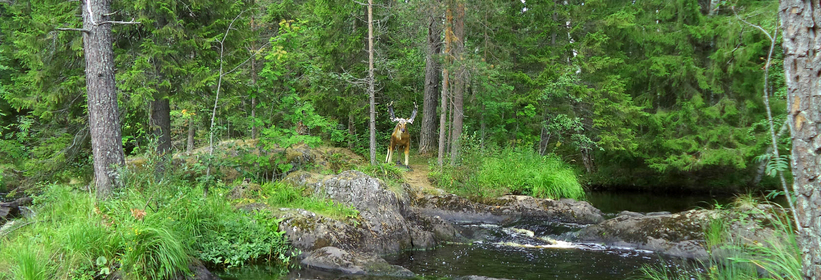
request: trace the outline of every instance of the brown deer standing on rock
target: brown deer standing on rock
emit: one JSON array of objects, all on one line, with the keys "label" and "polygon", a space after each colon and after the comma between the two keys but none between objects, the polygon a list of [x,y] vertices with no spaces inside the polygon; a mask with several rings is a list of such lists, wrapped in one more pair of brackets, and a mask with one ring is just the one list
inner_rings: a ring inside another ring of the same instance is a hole
[{"label": "brown deer standing on rock", "polygon": [[397,118],[395,117],[393,107],[392,108],[393,101],[388,106],[392,123],[393,122],[397,122],[390,139],[390,143],[386,159],[386,162],[391,162],[393,151],[398,147],[404,146],[405,161],[405,165],[408,166],[409,159],[410,139],[410,135],[407,129],[407,124],[412,124],[417,112],[418,106],[414,101],[414,109],[409,119]]}]

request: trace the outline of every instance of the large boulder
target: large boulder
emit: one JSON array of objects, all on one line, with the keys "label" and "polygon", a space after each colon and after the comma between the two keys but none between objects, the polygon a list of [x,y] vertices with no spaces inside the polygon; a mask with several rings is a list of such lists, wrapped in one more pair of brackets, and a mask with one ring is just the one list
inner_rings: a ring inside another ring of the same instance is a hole
[{"label": "large boulder", "polygon": [[440,217],[451,222],[509,223],[523,218],[548,220],[558,222],[582,224],[594,224],[604,221],[601,211],[587,202],[570,199],[555,200],[534,198],[529,196],[511,195],[488,199],[478,202],[451,194],[449,195],[425,195],[414,200],[412,205],[419,211],[427,215]]},{"label": "large boulder", "polygon": [[590,242],[603,243],[608,246],[623,247],[655,251],[666,255],[686,258],[705,259],[708,255],[704,246],[705,230],[711,219],[716,219],[720,217],[720,213],[713,210],[691,210],[675,214],[663,213],[648,215],[633,213],[624,213],[614,218],[595,225],[591,225],[583,229],[576,234],[576,242]]},{"label": "large boulder", "polygon": [[400,266],[390,264],[383,259],[373,254],[353,252],[334,247],[324,247],[306,254],[306,255],[301,261],[301,265],[311,268],[325,271],[345,274],[402,277],[411,277],[415,274],[407,269]]},{"label": "large boulder", "polygon": [[350,205],[359,211],[359,218],[352,221],[338,221],[303,210],[280,209],[281,213],[277,213],[283,220],[280,225],[295,247],[307,252],[328,246],[332,246],[351,251],[385,254],[395,253],[405,249],[434,247],[439,241],[449,240],[455,237],[456,231],[451,225],[439,218],[422,215],[407,207],[407,199],[388,189],[384,182],[358,171],[346,171],[336,175],[323,178],[305,173],[295,173],[289,176],[286,181],[307,187],[317,196],[328,198],[338,203]]}]

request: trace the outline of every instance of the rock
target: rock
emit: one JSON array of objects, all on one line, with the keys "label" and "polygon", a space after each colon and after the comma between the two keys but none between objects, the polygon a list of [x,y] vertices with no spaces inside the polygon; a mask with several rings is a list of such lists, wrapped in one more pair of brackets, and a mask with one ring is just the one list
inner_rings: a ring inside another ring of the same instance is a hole
[{"label": "rock", "polygon": [[423,215],[406,206],[408,199],[389,190],[382,181],[357,171],[347,171],[320,180],[313,175],[297,172],[287,177],[286,181],[303,184],[317,196],[329,198],[335,202],[353,206],[360,212],[357,220],[339,221],[317,215],[306,210],[281,209],[275,214],[283,220],[280,225],[294,246],[306,252],[329,246],[334,246],[347,251],[383,254],[395,253],[405,249],[434,247],[439,241],[452,240],[457,232],[452,226],[440,218]]},{"label": "rock", "polygon": [[509,280],[511,279],[503,278],[494,278],[482,276],[472,275],[468,276],[465,276],[452,278],[455,280]]},{"label": "rock", "polygon": [[622,211],[620,212],[615,216],[622,216],[635,217],[639,217],[644,216],[644,214],[636,212],[628,211],[624,210],[626,211]]},{"label": "rock", "polygon": [[598,224],[589,226],[579,231],[576,237],[576,241],[583,242],[592,242],[603,243],[610,246],[627,247],[653,251],[672,256],[690,258],[703,259],[707,257],[707,252],[703,246],[705,230],[710,220],[719,217],[718,212],[711,210],[691,210],[675,214],[637,215],[622,215]]},{"label": "rock", "polygon": [[28,197],[23,197],[17,199],[14,201],[8,203],[4,202],[0,202],[0,221],[4,221],[19,217],[22,215],[23,211],[21,211],[21,207],[31,205],[32,198]]},{"label": "rock", "polygon": [[509,195],[480,202],[475,202],[452,194],[450,195],[428,195],[414,200],[413,205],[422,213],[432,216],[439,216],[448,221],[453,222],[488,223],[507,223],[524,218],[531,218],[551,220],[559,222],[585,224],[594,224],[604,221],[601,211],[586,202],[569,199],[554,200],[550,199],[540,199],[527,196],[515,195]]},{"label": "rock", "polygon": [[301,265],[314,269],[345,274],[360,275],[386,276],[399,277],[413,277],[415,274],[403,267],[389,264],[383,259],[375,255],[361,253],[351,252],[335,247],[324,247],[306,254],[301,262]]},{"label": "rock", "polygon": [[188,267],[192,275],[185,275],[182,273],[177,273],[176,277],[172,278],[175,280],[219,280],[221,279],[212,273],[204,266],[202,262],[198,260],[195,260],[190,263]]},{"label": "rock", "polygon": [[[201,261],[194,259],[188,266],[188,268],[190,273],[178,272],[170,279],[177,280],[219,280],[222,279],[212,273],[205,267]],[[123,271],[117,270],[112,273],[105,278],[111,280],[115,280],[130,279],[127,277],[123,277]]]},{"label": "rock", "polygon": [[233,200],[245,198],[252,196],[254,192],[259,192],[261,189],[259,184],[252,183],[247,180],[236,186],[229,192],[228,197],[229,199]]}]

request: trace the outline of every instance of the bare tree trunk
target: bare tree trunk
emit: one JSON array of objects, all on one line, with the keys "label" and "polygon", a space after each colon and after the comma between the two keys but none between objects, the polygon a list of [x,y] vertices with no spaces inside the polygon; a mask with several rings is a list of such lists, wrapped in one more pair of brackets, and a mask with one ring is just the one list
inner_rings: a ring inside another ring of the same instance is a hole
[{"label": "bare tree trunk", "polygon": [[445,142],[447,135],[447,117],[449,81],[448,67],[450,64],[451,59],[450,54],[453,35],[452,28],[453,15],[452,14],[451,6],[448,3],[446,10],[445,43],[445,51],[443,52],[446,58],[443,66],[442,75],[443,83],[442,81],[441,108],[439,135],[438,160],[439,167],[442,168],[445,154],[445,150],[446,146]]},{"label": "bare tree trunk", "polygon": [[467,84],[466,80],[467,78],[464,58],[465,40],[465,4],[464,0],[454,0],[455,9],[455,13],[453,21],[453,29],[455,40],[455,46],[453,50],[455,60],[458,66],[455,78],[453,94],[453,125],[451,129],[452,133],[451,144],[451,165],[455,165],[458,161],[459,157],[460,143],[460,139],[463,129],[464,109],[463,99],[465,88]]},{"label": "bare tree trunk", "polygon": [[718,13],[719,8],[718,4],[720,3],[720,0],[710,0],[710,5],[709,7],[708,16],[713,16]]},{"label": "bare tree trunk", "polygon": [[543,121],[541,125],[540,141],[539,146],[539,154],[543,157],[546,151],[547,147],[547,146],[551,137],[551,133],[547,130],[547,122],[549,121],[548,116],[548,111],[545,105],[544,115],[543,116]]},{"label": "bare tree trunk", "polygon": [[349,138],[348,143],[349,149],[353,149],[354,147],[353,137],[356,135],[356,129],[354,120],[354,116],[352,112],[348,112],[348,131],[351,138]]},{"label": "bare tree trunk", "polygon": [[[440,66],[435,57],[440,51],[441,43],[441,26],[437,8],[433,8],[429,15],[426,58],[423,113],[420,135],[419,154],[428,154],[434,151],[436,128],[436,115],[439,90],[439,84]],[[439,0],[432,4],[438,6]]]},{"label": "bare tree trunk", "polygon": [[[253,41],[251,47],[251,56],[250,60],[251,68],[251,84],[254,92],[251,98],[251,139],[257,139],[256,113],[255,115],[257,105],[256,94],[257,94],[256,89],[257,76],[256,69],[256,59],[255,59],[257,51],[256,45],[256,41]],[[255,13],[252,13],[250,21],[250,26],[253,31],[255,28]],[[251,3],[252,7],[254,5],[254,1],[252,0]]]},{"label": "bare tree trunk", "polygon": [[374,58],[373,47],[373,23],[372,12],[373,0],[368,0],[368,53],[369,59],[368,82],[368,88],[370,111],[369,129],[370,137],[369,141],[370,161],[372,165],[376,165],[376,150],[375,127],[375,105],[374,74],[374,67],[373,62]]},{"label": "bare tree trunk", "polygon": [[[171,151],[171,143],[170,132],[171,128],[170,119],[170,104],[168,98],[158,97],[155,100],[151,101],[151,115],[150,124],[152,131],[152,133],[157,140],[157,148],[156,150],[157,154],[162,156]],[[159,165],[158,168],[162,168]]]},{"label": "bare tree trunk", "polygon": [[780,4],[780,15],[783,31],[783,40],[785,77],[788,90],[788,121],[791,125],[792,151],[792,171],[794,178],[794,188],[797,197],[796,210],[801,224],[798,228],[798,242],[802,250],[803,279],[821,279],[821,206],[821,180],[819,176],[821,172],[821,137],[819,133],[821,121],[821,52],[821,7],[820,1],[782,0]]},{"label": "bare tree trunk", "polygon": [[186,150],[187,153],[191,153],[193,149],[194,144],[195,128],[194,124],[193,117],[189,117],[188,123],[189,127],[187,139],[187,143]]},{"label": "bare tree trunk", "polygon": [[122,146],[122,138],[118,111],[117,96],[115,80],[111,24],[103,22],[108,20],[110,5],[110,0],[84,0],[83,5],[83,29],[88,31],[83,33],[83,39],[86,64],[86,81],[88,102],[89,124],[91,136],[97,199],[108,199],[111,195],[112,189],[120,185],[116,168],[124,164],[124,154]]}]

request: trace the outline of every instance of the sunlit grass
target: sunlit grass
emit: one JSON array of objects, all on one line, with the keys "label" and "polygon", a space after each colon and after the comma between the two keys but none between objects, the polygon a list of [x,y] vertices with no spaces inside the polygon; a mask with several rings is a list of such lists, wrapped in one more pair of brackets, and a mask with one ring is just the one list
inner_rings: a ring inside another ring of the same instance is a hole
[{"label": "sunlit grass", "polygon": [[492,197],[510,193],[523,194],[537,197],[557,199],[562,198],[582,199],[585,193],[572,168],[555,155],[541,156],[528,148],[514,148],[510,147],[501,149],[491,148],[480,149],[469,144],[463,153],[463,159],[460,165],[453,166],[447,165],[440,172],[433,166],[431,176],[439,186],[461,195],[466,195],[474,197]]},{"label": "sunlit grass", "polygon": [[264,196],[268,205],[274,207],[298,208],[303,209],[331,218],[339,220],[344,220],[350,218],[357,218],[359,212],[354,208],[350,206],[330,200],[311,195],[303,195],[303,189],[282,183],[266,183],[261,186]]}]

